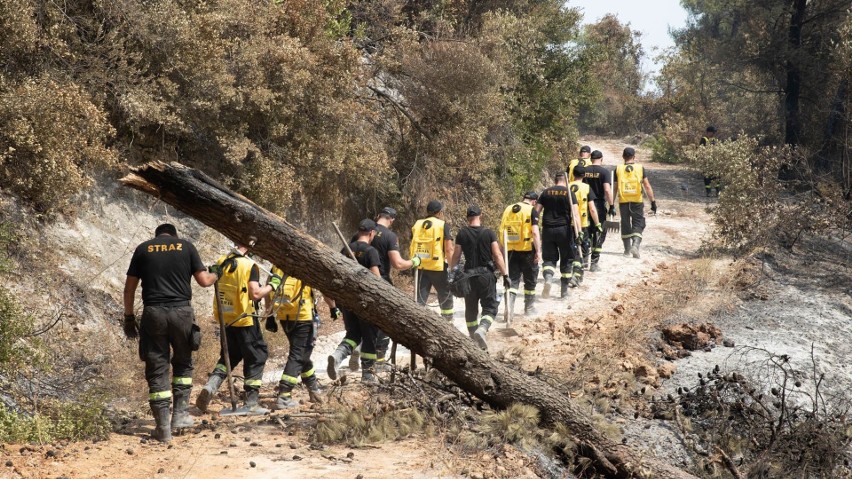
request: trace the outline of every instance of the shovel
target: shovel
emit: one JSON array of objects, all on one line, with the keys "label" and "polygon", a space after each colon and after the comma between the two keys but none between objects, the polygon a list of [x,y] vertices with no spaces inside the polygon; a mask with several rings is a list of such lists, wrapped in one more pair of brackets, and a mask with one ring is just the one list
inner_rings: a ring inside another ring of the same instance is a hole
[{"label": "shovel", "polygon": [[[603,225],[603,229],[608,232],[612,233],[616,233],[620,232],[620,222],[616,220],[614,215],[610,216],[608,215],[606,220]],[[611,185],[614,185],[614,170],[611,174]]]},{"label": "shovel", "polygon": [[232,371],[230,362],[224,318],[222,300],[220,294],[217,280],[214,284],[214,293],[217,305],[218,317],[220,329],[220,337],[222,349],[222,354],[226,368],[227,381],[230,395],[231,411],[224,410],[220,411],[220,416],[238,416],[247,415],[248,411],[242,408],[238,409],[236,405],[236,399],[233,381]]},{"label": "shovel", "polygon": [[[511,324],[513,317],[513,306],[514,306],[510,300],[510,293],[507,287],[504,291],[504,321],[506,325],[500,332],[505,336],[516,336],[518,335],[517,331],[512,328]],[[508,235],[505,229],[503,231],[503,258],[508,271],[509,258],[508,243]]]}]

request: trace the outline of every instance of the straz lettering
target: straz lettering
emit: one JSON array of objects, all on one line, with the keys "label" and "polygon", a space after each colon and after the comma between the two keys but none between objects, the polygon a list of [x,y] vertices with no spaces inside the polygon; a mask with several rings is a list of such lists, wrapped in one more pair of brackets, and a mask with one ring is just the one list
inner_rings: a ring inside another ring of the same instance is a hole
[{"label": "straz lettering", "polygon": [[148,253],[161,252],[182,251],[182,243],[176,243],[178,244],[160,245],[149,245],[147,249]]},{"label": "straz lettering", "polygon": [[547,194],[550,196],[568,196],[568,191],[566,190],[547,190]]}]

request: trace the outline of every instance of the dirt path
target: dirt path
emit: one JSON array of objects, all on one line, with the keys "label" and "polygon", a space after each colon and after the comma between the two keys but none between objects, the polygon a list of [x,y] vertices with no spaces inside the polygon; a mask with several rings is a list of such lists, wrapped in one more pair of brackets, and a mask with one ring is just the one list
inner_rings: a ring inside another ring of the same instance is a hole
[{"label": "dirt path", "polygon": [[[0,478],[162,478],[205,478],[225,475],[242,478],[345,477],[457,477],[463,469],[481,477],[535,477],[520,459],[505,467],[491,457],[457,457],[438,437],[421,437],[364,448],[328,447],[321,450],[311,448],[309,439],[296,420],[286,421],[283,426],[273,419],[221,419],[199,414],[195,420],[208,422],[193,432],[177,437],[168,448],[143,441],[154,422],[149,418],[131,422],[125,430],[102,442],[26,448],[6,445],[1,456],[12,465],[0,466]],[[599,273],[588,273],[582,286],[572,291],[571,305],[558,300],[538,300],[536,316],[524,317],[518,300],[514,326],[518,336],[501,335],[499,323],[488,336],[492,354],[518,354],[526,368],[558,369],[574,359],[580,339],[589,340],[591,335],[606,339],[616,328],[626,327],[642,318],[612,313],[613,309],[627,299],[634,289],[654,284],[670,265],[694,257],[709,228],[700,177],[682,167],[647,163],[648,153],[638,149],[638,161],[646,164],[658,200],[659,214],[648,219],[641,259],[623,258],[619,235],[610,235],[605,243]],[[611,141],[588,141],[592,148],[603,150],[605,167],[619,163],[624,144]],[[324,376],[325,358],[340,340],[341,333],[323,336],[314,354],[318,372]],[[265,379],[271,389],[280,374],[284,358],[272,357]],[[457,300],[455,326],[465,332],[462,303]],[[605,315],[612,320],[593,323],[593,318]],[[399,361],[407,361],[404,349]],[[354,380],[349,388],[361,388]]]}]

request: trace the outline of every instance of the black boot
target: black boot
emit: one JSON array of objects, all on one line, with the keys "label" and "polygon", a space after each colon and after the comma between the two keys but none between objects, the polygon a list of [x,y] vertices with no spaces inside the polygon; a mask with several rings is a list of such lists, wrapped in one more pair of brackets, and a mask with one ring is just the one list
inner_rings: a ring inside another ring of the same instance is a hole
[{"label": "black boot", "polygon": [[632,243],[631,254],[634,258],[639,259],[640,257],[640,246],[642,239],[641,237],[634,237]]},{"label": "black boot", "polygon": [[552,273],[550,274],[545,273],[543,276],[544,283],[543,286],[542,297],[546,299],[550,298],[550,292],[552,280]]},{"label": "black boot", "polygon": [[189,398],[191,390],[189,387],[185,389],[173,389],[174,411],[171,420],[171,426],[173,430],[178,429],[186,428],[194,426],[194,421],[188,412]]},{"label": "black boot", "polygon": [[563,278],[562,277],[560,287],[561,285],[561,299],[568,299],[569,297],[569,291],[570,279],[568,278]]},{"label": "black boot", "polygon": [[524,299],[524,315],[532,315],[537,313],[534,305],[535,301],[535,294],[525,294]]},{"label": "black boot", "polygon": [[316,404],[322,404],[324,401],[323,396],[322,398],[323,391],[316,376],[314,375],[307,378],[303,378],[303,383],[306,387],[308,391],[309,395],[309,401]]},{"label": "black boot", "polygon": [[155,430],[151,433],[151,437],[156,440],[163,443],[167,443],[172,440],[172,436],[170,422],[171,420],[170,405],[167,401],[159,401],[155,403],[149,403],[156,423]]},{"label": "black boot", "polygon": [[375,360],[369,359],[364,359],[362,355],[361,364],[361,369],[362,373],[361,382],[367,385],[378,385],[378,380],[374,373]]},{"label": "black boot", "polygon": [[264,415],[270,411],[259,404],[259,389],[253,388],[246,388],[245,391],[245,407],[247,411],[247,415]]},{"label": "black boot", "polygon": [[632,238],[623,238],[624,251],[623,256],[626,257],[630,257],[631,255],[632,242]]},{"label": "black boot", "polygon": [[211,400],[223,382],[226,377],[216,374],[212,374],[205,385],[200,392],[195,403],[196,407],[203,412],[206,412]]}]

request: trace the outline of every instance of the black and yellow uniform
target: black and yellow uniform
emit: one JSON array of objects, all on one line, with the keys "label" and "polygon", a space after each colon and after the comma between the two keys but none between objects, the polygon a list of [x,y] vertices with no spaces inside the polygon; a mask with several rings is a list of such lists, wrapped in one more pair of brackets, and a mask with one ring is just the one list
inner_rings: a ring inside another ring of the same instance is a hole
[{"label": "black and yellow uniform", "polygon": [[[216,262],[223,270],[218,282],[219,298],[222,304],[222,313],[228,349],[228,358],[232,369],[242,362],[243,366],[244,388],[246,395],[246,407],[251,408],[257,406],[263,373],[268,356],[268,346],[264,339],[257,316],[257,306],[249,295],[248,288],[249,282],[260,282],[259,270],[252,260],[240,254],[233,253],[220,257]],[[196,401],[197,406],[204,411],[211,395],[215,392],[226,378],[227,372],[225,364],[224,352],[220,347],[220,356],[210,378]],[[214,318],[219,316],[218,301],[214,301],[213,306]]]},{"label": "black and yellow uniform", "polygon": [[[316,300],[313,288],[296,278],[289,276],[282,284],[282,299],[288,300],[277,306],[276,315],[288,340],[289,348],[288,358],[279,382],[278,394],[286,403],[291,397],[292,391],[300,379],[310,391],[318,392],[319,386],[311,357],[314,347],[318,330],[318,316],[316,312]],[[284,272],[274,268],[273,273],[284,277]]]},{"label": "black and yellow uniform", "polygon": [[569,187],[576,197],[581,219],[581,233],[580,244],[577,248],[582,250],[582,262],[579,254],[576,255],[572,263],[572,272],[575,285],[579,284],[583,278],[584,265],[590,257],[591,253],[590,226],[590,214],[589,209],[594,208],[595,194],[591,189],[589,185],[580,180],[569,183]]},{"label": "black and yellow uniform", "polygon": [[570,179],[574,177],[573,171],[575,167],[579,166],[583,168],[588,168],[591,164],[591,160],[587,158],[577,158],[579,159],[574,159],[569,162],[569,166],[566,170],[568,175],[567,178]]},{"label": "black and yellow uniform", "polygon": [[[705,174],[703,179],[705,191],[705,195],[709,197],[715,188],[717,197],[722,188],[720,182],[717,177]],[[714,137],[703,136],[698,145],[703,147],[716,144],[718,140]]]},{"label": "black and yellow uniform", "polygon": [[536,253],[533,238],[533,229],[539,226],[539,213],[532,205],[525,202],[518,202],[507,207],[503,212],[499,230],[501,243],[505,232],[509,244],[503,245],[508,251],[508,267],[511,284],[509,291],[510,295],[517,295],[522,275],[524,282],[525,310],[529,311],[534,301],[537,279],[539,268],[535,259]]},{"label": "black and yellow uniform", "polygon": [[646,171],[642,165],[635,163],[625,163],[617,166],[615,172],[616,191],[618,192],[619,204],[619,211],[621,218],[621,237],[625,244],[625,254],[629,253],[631,240],[635,238],[641,239],[645,226],[644,207],[642,187],[643,181],[646,177]]},{"label": "black and yellow uniform", "polygon": [[[192,292],[189,282],[194,274],[206,270],[194,245],[188,241],[169,235],[160,235],[139,245],[134,252],[126,276],[140,278],[144,305],[139,334],[139,356],[146,363],[145,374],[149,390],[149,401],[153,411],[164,408],[167,415],[170,402],[174,401],[175,415],[172,419],[172,426],[176,427],[174,420],[178,412],[185,413],[192,386],[193,367],[191,338],[195,317],[190,303]],[[171,385],[169,380],[170,364],[172,373]]]},{"label": "black and yellow uniform", "polygon": [[[349,356],[356,347],[361,343],[361,368],[366,371],[373,367],[378,357],[376,351],[377,327],[362,319],[346,308],[341,308],[343,316],[346,333],[338,348],[342,353],[341,360]],[[381,267],[381,261],[378,251],[368,243],[360,241],[353,241],[349,246],[359,264],[368,269],[375,267]],[[341,253],[348,256],[344,248]]]},{"label": "black and yellow uniform", "polygon": [[[398,236],[386,226],[377,223],[375,236],[370,244],[377,250],[381,261],[380,270],[381,278],[393,285],[390,273],[392,268],[389,256],[390,251],[400,251]],[[379,328],[377,335],[376,347],[377,361],[384,361],[388,350],[390,338]]]},{"label": "black and yellow uniform", "polygon": [[[599,216],[600,222],[604,219],[602,215],[606,214],[607,208],[604,184],[611,184],[610,171],[602,166],[593,164],[585,168],[584,182],[589,185],[591,192],[595,194],[592,202]],[[598,264],[602,250],[606,237],[606,230],[594,228],[590,230],[591,253],[590,264],[594,265]]]},{"label": "black and yellow uniform", "polygon": [[[492,260],[492,243],[497,241],[496,235],[492,230],[479,226],[474,227],[466,226],[459,231],[456,237],[456,244],[461,247],[464,255],[464,271],[466,275],[470,275],[470,293],[465,296],[465,320],[471,338],[480,326],[487,332],[497,313],[498,306],[496,288],[495,267]],[[480,304],[482,308],[481,317],[479,313]]]},{"label": "black and yellow uniform", "polygon": [[420,304],[426,304],[433,285],[436,291],[440,306],[440,313],[446,319],[451,320],[454,314],[453,299],[447,280],[447,259],[444,252],[444,241],[451,238],[450,226],[444,221],[432,216],[417,221],[412,228],[412,239],[410,249],[410,258],[419,257],[422,261],[418,268],[419,284],[417,299]]},{"label": "black and yellow uniform", "polygon": [[556,265],[558,261],[563,296],[567,296],[567,288],[572,275],[572,265],[576,252],[575,237],[572,225],[572,204],[576,204],[576,198],[566,185],[557,185],[545,189],[539,197],[538,204],[544,209],[541,217],[542,227],[542,243],[543,275],[545,282],[543,297],[549,297],[549,291],[550,281],[557,271]]}]

